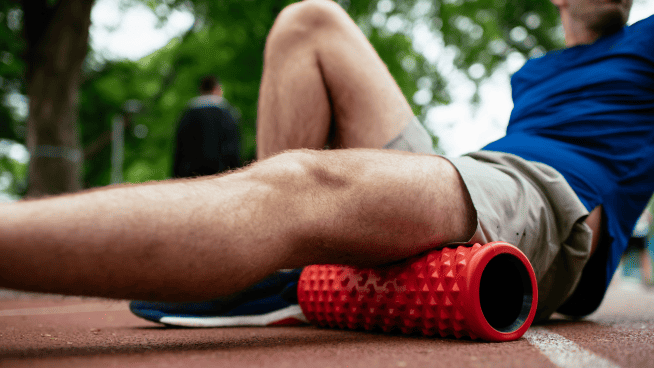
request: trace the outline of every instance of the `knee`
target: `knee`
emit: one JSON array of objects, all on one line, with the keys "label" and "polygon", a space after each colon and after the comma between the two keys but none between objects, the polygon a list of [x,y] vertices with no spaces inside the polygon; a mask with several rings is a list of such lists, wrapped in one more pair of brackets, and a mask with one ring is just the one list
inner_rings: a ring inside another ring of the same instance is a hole
[{"label": "knee", "polygon": [[323,191],[334,192],[348,188],[353,180],[354,174],[347,168],[351,167],[330,156],[331,151],[303,149],[285,151],[258,162],[253,165],[256,169],[251,171],[252,178],[264,183],[291,191],[298,196],[304,193],[313,193],[312,196],[317,196]]},{"label": "knee", "polygon": [[273,27],[273,31],[276,28],[298,28],[303,30],[309,32],[337,25],[341,19],[349,17],[345,11],[335,2],[327,0],[305,0],[287,6],[278,16]]},{"label": "knee", "polygon": [[341,20],[349,17],[347,14],[339,5],[332,1],[322,0],[306,0],[289,5],[280,12],[268,36],[266,51],[268,51],[271,44],[281,43],[283,46],[294,42],[310,40],[316,35],[327,30],[326,34],[329,34],[330,29],[334,30],[339,24]]},{"label": "knee", "polygon": [[274,183],[286,185],[297,185],[305,181],[310,166],[318,162],[317,151],[305,149],[292,150],[284,151],[257,162],[252,165],[250,173],[253,177],[260,180],[265,183]]}]

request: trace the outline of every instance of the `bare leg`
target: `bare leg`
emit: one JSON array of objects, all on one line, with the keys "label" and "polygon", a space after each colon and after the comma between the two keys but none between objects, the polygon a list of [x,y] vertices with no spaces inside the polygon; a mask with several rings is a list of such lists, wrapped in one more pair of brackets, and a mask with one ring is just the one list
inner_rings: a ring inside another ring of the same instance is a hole
[{"label": "bare leg", "polygon": [[[380,148],[398,135],[413,116],[410,106],[384,64],[361,31],[343,10],[332,1],[316,0],[308,0],[288,6],[279,16],[269,35],[266,46],[264,68],[259,100],[257,137],[258,157],[263,158],[286,149],[301,148],[321,149],[328,143],[335,147],[350,148],[354,147],[371,148]],[[336,134],[334,142],[327,142],[331,123]]]},{"label": "bare leg", "polygon": [[243,170],[217,177],[112,187],[78,194],[2,205],[0,211],[0,287],[68,294],[155,300],[203,300],[229,294],[244,288],[280,268],[293,268],[314,263],[345,263],[357,265],[375,265],[405,258],[446,242],[467,240],[475,229],[473,209],[457,173],[447,160],[434,156],[410,154],[392,151],[354,150],[292,151],[259,162]]},{"label": "bare leg", "polygon": [[[475,214],[468,193],[454,167],[442,157],[376,150],[303,151],[290,151],[259,162],[243,170],[216,177],[114,187],[78,194],[0,206],[0,286],[27,290],[120,298],[162,300],[205,300],[239,291],[280,268],[293,268],[314,263],[341,263],[370,266],[403,259],[444,243],[469,240],[476,227]],[[370,45],[345,13],[329,1],[309,0],[286,9],[277,22],[268,40],[259,114],[258,142],[260,159],[292,147],[323,148],[332,119],[335,123],[337,145],[344,147],[381,147],[397,135],[413,115],[407,102]]]}]

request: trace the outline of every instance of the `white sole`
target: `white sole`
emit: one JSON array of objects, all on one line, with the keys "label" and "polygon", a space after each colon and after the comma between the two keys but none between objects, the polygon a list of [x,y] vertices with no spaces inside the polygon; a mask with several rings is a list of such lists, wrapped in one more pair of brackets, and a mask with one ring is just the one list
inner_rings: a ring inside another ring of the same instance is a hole
[{"label": "white sole", "polygon": [[304,315],[299,305],[291,305],[291,306],[265,314],[260,315],[248,316],[220,317],[164,317],[159,320],[160,323],[177,326],[188,327],[220,327],[243,326],[266,326],[271,324],[288,318],[292,318],[305,323],[309,323]]}]

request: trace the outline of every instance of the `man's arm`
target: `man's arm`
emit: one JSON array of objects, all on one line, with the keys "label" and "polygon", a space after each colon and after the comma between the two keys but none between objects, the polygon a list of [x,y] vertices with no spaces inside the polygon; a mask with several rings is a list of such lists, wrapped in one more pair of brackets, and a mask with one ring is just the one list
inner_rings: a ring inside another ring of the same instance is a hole
[{"label": "man's arm", "polygon": [[476,218],[468,195],[456,171],[448,161],[436,156],[405,154],[393,151],[359,150],[293,151],[278,155],[227,175],[135,185],[121,185],[71,195],[0,205],[0,287],[68,294],[155,300],[201,300],[229,294],[244,288],[280,268],[293,268],[315,263],[343,263],[368,266],[402,259],[446,242],[468,240],[474,231]]}]

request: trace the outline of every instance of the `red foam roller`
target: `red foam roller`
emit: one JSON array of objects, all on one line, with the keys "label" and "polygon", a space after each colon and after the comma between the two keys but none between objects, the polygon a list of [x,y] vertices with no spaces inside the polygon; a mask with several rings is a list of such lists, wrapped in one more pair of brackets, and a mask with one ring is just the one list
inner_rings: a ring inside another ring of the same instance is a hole
[{"label": "red foam roller", "polygon": [[479,244],[435,250],[394,265],[377,268],[357,268],[340,265],[314,265],[305,268],[300,277],[298,288],[299,303],[309,322],[322,327],[371,330],[435,336],[480,339],[490,341],[510,341],[520,338],[532,324],[537,304],[537,284],[531,264],[520,250],[505,242],[493,242],[483,246]]}]

